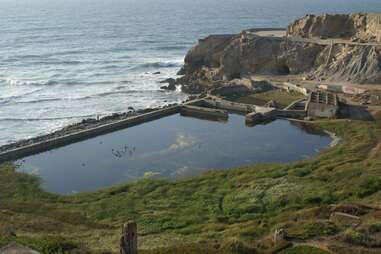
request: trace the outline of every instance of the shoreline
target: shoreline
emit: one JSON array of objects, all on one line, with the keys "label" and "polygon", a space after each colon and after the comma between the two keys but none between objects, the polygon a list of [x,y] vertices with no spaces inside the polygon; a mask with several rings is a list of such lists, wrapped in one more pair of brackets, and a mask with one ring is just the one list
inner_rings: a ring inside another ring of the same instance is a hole
[{"label": "shoreline", "polygon": [[341,143],[342,139],[342,138],[338,136],[334,133],[326,130],[324,130],[325,133],[329,135],[332,140],[330,144],[329,143],[329,148],[332,148],[336,146]]}]

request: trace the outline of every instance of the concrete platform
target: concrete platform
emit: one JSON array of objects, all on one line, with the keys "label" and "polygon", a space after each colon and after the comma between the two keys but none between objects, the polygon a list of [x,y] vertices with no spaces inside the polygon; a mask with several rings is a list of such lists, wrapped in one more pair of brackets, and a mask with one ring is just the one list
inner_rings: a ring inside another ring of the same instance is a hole
[{"label": "concrete platform", "polygon": [[268,108],[266,109],[258,110],[258,111],[247,114],[245,118],[246,124],[253,125],[258,124],[262,122],[266,122],[275,118],[276,116],[276,110],[272,108]]}]

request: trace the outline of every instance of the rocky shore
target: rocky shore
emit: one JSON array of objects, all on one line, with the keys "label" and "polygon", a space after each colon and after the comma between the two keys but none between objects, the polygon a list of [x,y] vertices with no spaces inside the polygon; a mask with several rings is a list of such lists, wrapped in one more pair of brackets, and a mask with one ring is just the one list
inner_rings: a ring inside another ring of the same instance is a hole
[{"label": "rocky shore", "polygon": [[237,89],[241,90],[246,88],[250,90],[255,85],[252,81],[253,75],[302,75],[305,80],[330,81],[375,84],[381,84],[381,14],[359,14],[327,15],[317,16],[309,15],[297,20],[289,25],[283,36],[262,36],[255,32],[255,29],[243,31],[239,34],[211,35],[201,40],[186,54],[184,67],[177,74],[184,75],[176,80],[176,84],[181,86],[183,91],[187,93],[200,93],[215,90]]}]

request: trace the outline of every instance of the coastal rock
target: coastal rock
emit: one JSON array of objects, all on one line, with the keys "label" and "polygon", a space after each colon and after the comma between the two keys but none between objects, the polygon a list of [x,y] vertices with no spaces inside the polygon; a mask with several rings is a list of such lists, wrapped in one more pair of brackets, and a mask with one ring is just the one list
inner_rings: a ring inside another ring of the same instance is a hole
[{"label": "coastal rock", "polygon": [[244,78],[249,78],[253,75],[262,74],[269,75],[303,75],[310,80],[351,81],[349,82],[376,84],[381,82],[381,45],[374,44],[326,43],[320,43],[319,41],[301,40],[296,38],[326,37],[346,39],[351,38],[356,38],[366,42],[381,41],[381,14],[327,15],[318,16],[309,15],[294,22],[288,27],[289,37],[259,36],[248,30],[236,35],[215,35],[209,36],[202,40],[188,52],[185,58],[185,64],[180,71],[183,76],[175,81],[181,85],[184,92],[189,93],[199,93],[213,90],[217,92],[234,91],[231,84],[226,84],[226,81]]},{"label": "coastal rock", "polygon": [[318,37],[323,38],[336,38],[351,39],[355,40],[381,42],[381,13],[356,13],[354,14],[327,14],[319,16],[312,15],[308,15],[295,21],[288,26],[288,34],[294,36],[298,36],[306,38]]},{"label": "coastal rock", "polygon": [[176,90],[176,80],[172,78],[167,78],[169,79],[166,79],[162,81],[158,82],[163,84],[168,83],[168,85],[166,86],[162,86],[159,88],[166,90]]},{"label": "coastal rock", "polygon": [[247,79],[236,79],[229,82],[224,83],[216,88],[212,88],[209,92],[210,94],[215,95],[219,95],[223,96],[235,94],[245,94],[250,92],[253,91],[253,85],[251,80]]},{"label": "coastal rock", "polygon": [[381,46],[362,46],[340,45],[335,45],[333,48],[330,59],[328,61],[329,53],[329,48],[326,48],[318,54],[318,62],[317,67],[313,74],[316,78],[321,79],[344,81],[349,81],[357,83],[365,83],[374,84],[381,83]]},{"label": "coastal rock", "polygon": [[191,49],[186,56],[184,60],[185,63],[182,69],[181,74],[188,74],[198,70],[205,66],[211,68],[218,68],[220,65],[220,59],[226,47],[230,42],[235,35],[211,35],[203,39],[200,39],[198,44]]}]

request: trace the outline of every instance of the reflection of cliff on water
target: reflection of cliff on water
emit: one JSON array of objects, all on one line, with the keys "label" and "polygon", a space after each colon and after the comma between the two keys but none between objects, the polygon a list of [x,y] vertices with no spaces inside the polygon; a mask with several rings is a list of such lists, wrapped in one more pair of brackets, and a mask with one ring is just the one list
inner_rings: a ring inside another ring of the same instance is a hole
[{"label": "reflection of cliff on water", "polygon": [[328,136],[326,132],[322,129],[318,127],[314,124],[306,122],[300,121],[296,121],[290,120],[291,125],[295,126],[309,134],[317,135],[322,136]]}]

